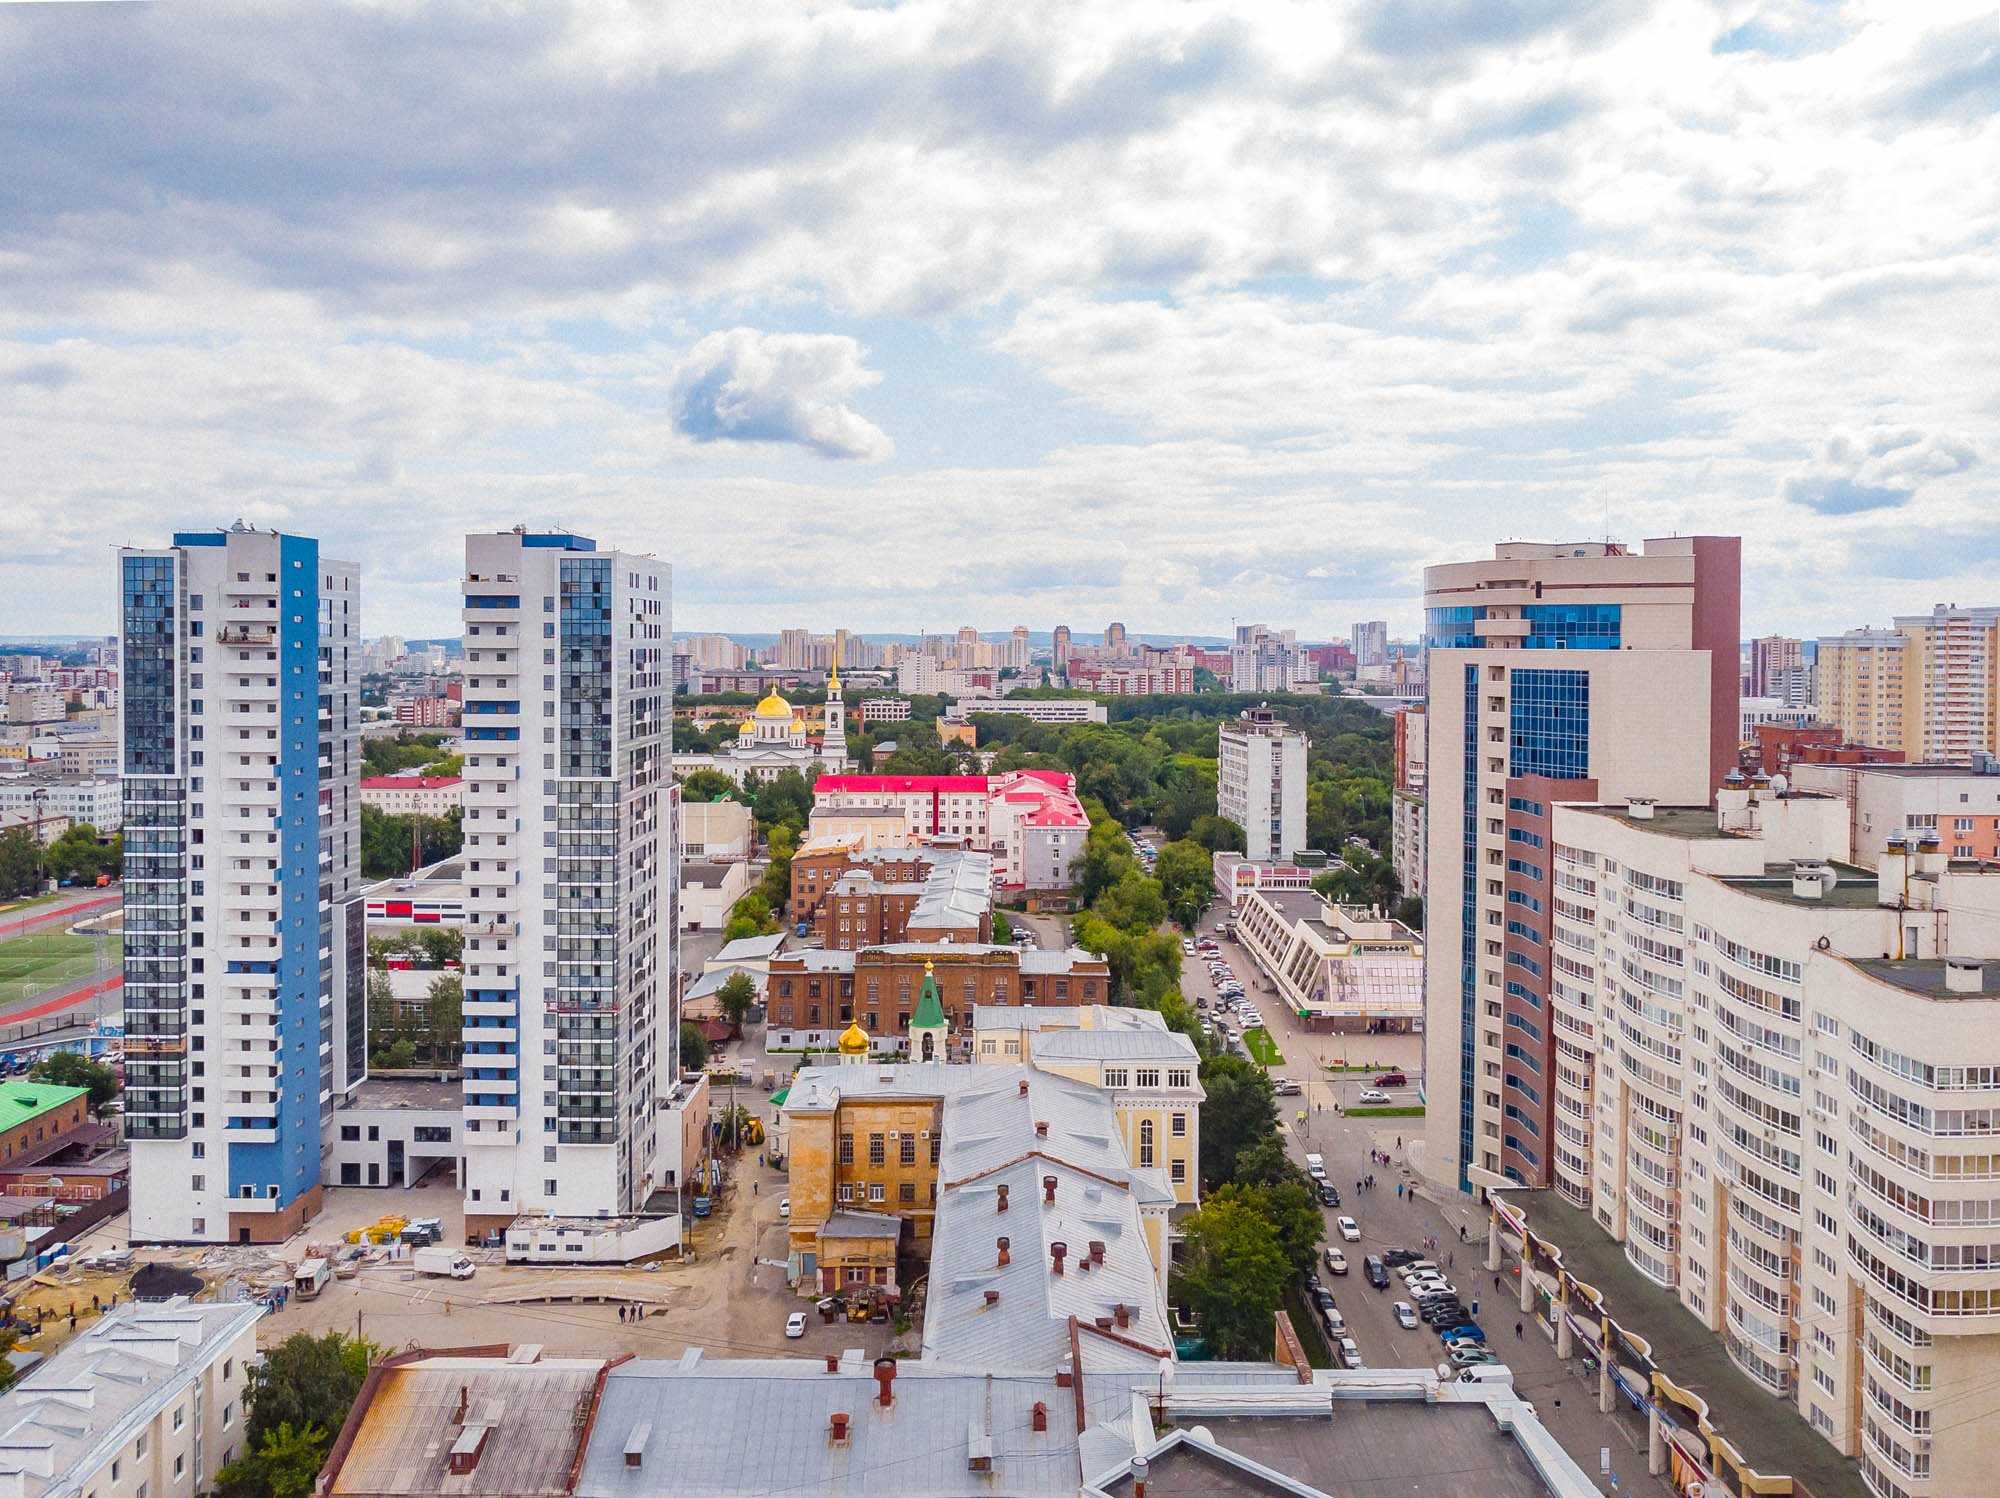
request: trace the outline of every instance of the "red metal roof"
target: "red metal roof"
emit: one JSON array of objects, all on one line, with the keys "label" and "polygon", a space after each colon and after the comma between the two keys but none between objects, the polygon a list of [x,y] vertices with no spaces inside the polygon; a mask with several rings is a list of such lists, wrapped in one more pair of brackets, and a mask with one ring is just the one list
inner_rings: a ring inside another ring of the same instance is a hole
[{"label": "red metal roof", "polygon": [[837,774],[821,776],[815,783],[815,791],[891,792],[940,792],[985,793],[988,789],[988,778],[980,775]]}]

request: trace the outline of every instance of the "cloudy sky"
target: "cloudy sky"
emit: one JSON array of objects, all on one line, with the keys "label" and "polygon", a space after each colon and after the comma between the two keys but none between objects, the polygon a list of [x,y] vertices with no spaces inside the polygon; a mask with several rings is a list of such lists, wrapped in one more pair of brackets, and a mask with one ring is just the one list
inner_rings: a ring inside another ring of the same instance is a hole
[{"label": "cloudy sky", "polygon": [[0,634],[109,627],[111,547],[236,518],[315,534],[364,565],[368,631],[451,634],[461,532],[553,522],[674,562],[680,629],[1050,627],[1223,632],[1235,618],[1341,635],[1357,617],[1416,627],[1420,568],[1509,538],[1742,532],[1748,629],[1825,632],[1946,601],[2000,603],[2000,28],[1992,1],[1445,0],[1354,3],[477,4],[473,3],[0,5]]}]

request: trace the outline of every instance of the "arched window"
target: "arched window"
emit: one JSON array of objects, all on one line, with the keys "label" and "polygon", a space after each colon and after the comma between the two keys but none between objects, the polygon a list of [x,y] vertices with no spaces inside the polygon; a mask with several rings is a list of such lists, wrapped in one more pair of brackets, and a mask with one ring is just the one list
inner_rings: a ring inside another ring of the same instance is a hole
[{"label": "arched window", "polygon": [[1140,1153],[1139,1164],[1143,1167],[1151,1166],[1154,1162],[1154,1147],[1155,1125],[1152,1119],[1141,1119],[1139,1129]]}]

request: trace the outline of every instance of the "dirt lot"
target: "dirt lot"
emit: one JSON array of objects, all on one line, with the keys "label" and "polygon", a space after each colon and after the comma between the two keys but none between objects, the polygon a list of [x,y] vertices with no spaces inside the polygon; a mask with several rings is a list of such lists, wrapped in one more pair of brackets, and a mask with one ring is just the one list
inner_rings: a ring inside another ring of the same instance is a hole
[{"label": "dirt lot", "polygon": [[[354,1279],[333,1281],[314,1301],[293,1301],[259,1325],[259,1343],[268,1346],[298,1331],[357,1330],[391,1348],[537,1341],[552,1351],[588,1351],[673,1357],[690,1345],[733,1356],[813,1355],[859,1347],[874,1357],[895,1341],[892,1325],[826,1324],[784,1284],[785,1228],[776,1211],[785,1190],[784,1177],[747,1157],[713,1217],[693,1225],[691,1261],[648,1268],[506,1266],[495,1251],[473,1251],[479,1270],[468,1282],[417,1276],[404,1264],[365,1267]],[[443,1218],[446,1244],[462,1239],[462,1200],[452,1187],[409,1189],[329,1188],[324,1211],[300,1236],[277,1248],[141,1249],[140,1261],[161,1260],[192,1268],[215,1280],[235,1276],[257,1285],[283,1277],[283,1266],[305,1258],[307,1245],[330,1243],[389,1212]],[[126,1246],[123,1217],[102,1223],[77,1245],[78,1254]],[[573,1304],[566,1298],[577,1293],[620,1295],[649,1303],[643,1320],[620,1321],[617,1300]],[[784,1321],[795,1309],[810,1313],[805,1337],[786,1339]],[[518,1296],[543,1290],[549,1302],[515,1303]],[[901,1340],[914,1348],[915,1330]],[[88,1307],[89,1286],[79,1298]]]}]

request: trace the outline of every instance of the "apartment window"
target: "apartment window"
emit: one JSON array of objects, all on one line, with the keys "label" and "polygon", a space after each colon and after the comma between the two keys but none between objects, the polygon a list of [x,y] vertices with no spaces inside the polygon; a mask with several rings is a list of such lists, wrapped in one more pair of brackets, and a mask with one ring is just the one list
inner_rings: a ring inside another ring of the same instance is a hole
[{"label": "apartment window", "polygon": [[1171,1162],[1171,1179],[1176,1184],[1184,1184],[1187,1179],[1187,1161],[1177,1158]]},{"label": "apartment window", "polygon": [[1156,1068],[1139,1068],[1134,1072],[1135,1084],[1140,1089],[1157,1089],[1160,1085],[1160,1071]]},{"label": "apartment window", "polygon": [[544,1194],[548,1196],[555,1196],[558,1192],[558,1180],[551,1178],[545,1178],[544,1187]]},{"label": "apartment window", "polygon": [[872,1133],[869,1137],[869,1163],[874,1166],[880,1166],[886,1163],[886,1136],[881,1133]]},{"label": "apartment window", "polygon": [[885,1199],[885,1186],[881,1183],[870,1183],[868,1187],[868,1199],[871,1204],[881,1204]]},{"label": "apartment window", "polygon": [[1139,1165],[1148,1168],[1154,1164],[1154,1143],[1155,1125],[1152,1119],[1144,1119],[1140,1121],[1139,1134]]},{"label": "apartment window", "polygon": [[232,1401],[224,1404],[221,1415],[221,1426],[225,1429],[229,1428],[233,1422],[234,1405]]},{"label": "apartment window", "polygon": [[915,1184],[911,1182],[904,1182],[899,1185],[899,1203],[906,1205],[913,1205],[915,1201]]},{"label": "apartment window", "polygon": [[1170,1131],[1172,1137],[1179,1138],[1186,1137],[1187,1129],[1187,1116],[1183,1113],[1176,1113],[1171,1116]]},{"label": "apartment window", "polygon": [[916,1164],[917,1154],[917,1141],[914,1135],[906,1132],[900,1139],[899,1144],[900,1163],[905,1166],[910,1166]]},{"label": "apartment window", "polygon": [[843,1203],[851,1203],[854,1198],[854,1186],[850,1183],[842,1183],[838,1188],[838,1200]]},{"label": "apartment window", "polygon": [[839,1163],[846,1165],[854,1164],[854,1136],[850,1133],[844,1133],[840,1136],[839,1149]]}]

